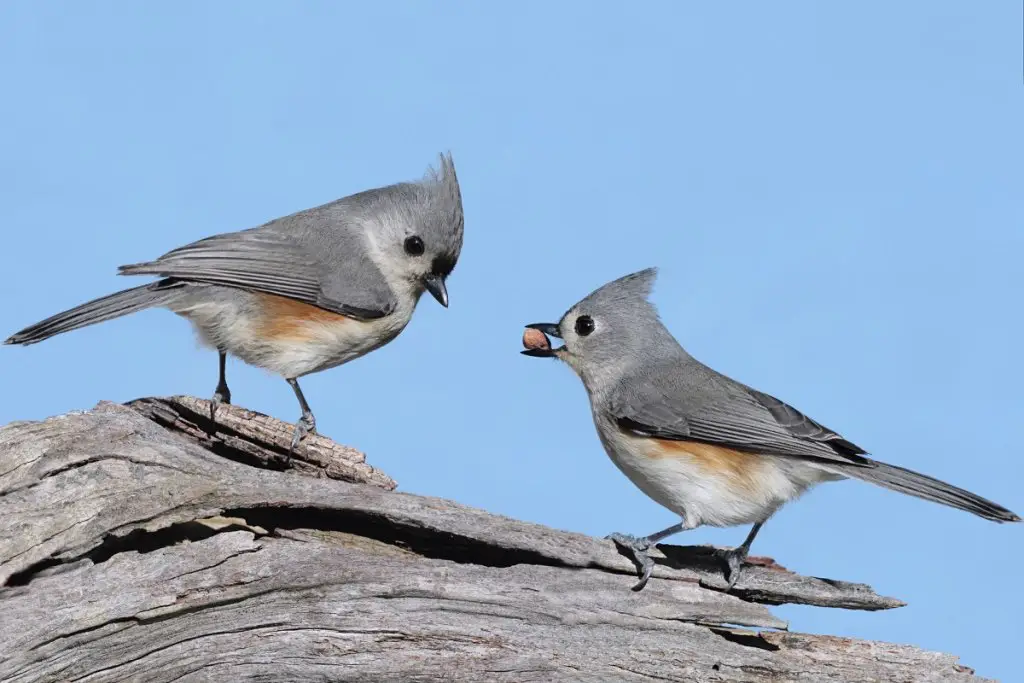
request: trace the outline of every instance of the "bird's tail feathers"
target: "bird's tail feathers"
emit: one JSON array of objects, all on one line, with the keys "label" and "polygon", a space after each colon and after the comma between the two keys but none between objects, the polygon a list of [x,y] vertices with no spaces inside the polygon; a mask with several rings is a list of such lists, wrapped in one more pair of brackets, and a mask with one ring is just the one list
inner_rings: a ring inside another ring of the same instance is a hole
[{"label": "bird's tail feathers", "polygon": [[2,343],[6,344],[28,345],[42,341],[58,334],[116,318],[148,308],[165,304],[180,293],[181,284],[170,280],[163,280],[124,290],[93,300],[71,309],[57,314],[24,329],[14,334]]},{"label": "bird's tail feathers", "polygon": [[840,471],[843,475],[859,479],[902,493],[970,512],[983,518],[998,522],[1020,522],[1021,518],[1006,508],[973,493],[931,477],[903,468],[868,459],[869,466],[845,467]]}]

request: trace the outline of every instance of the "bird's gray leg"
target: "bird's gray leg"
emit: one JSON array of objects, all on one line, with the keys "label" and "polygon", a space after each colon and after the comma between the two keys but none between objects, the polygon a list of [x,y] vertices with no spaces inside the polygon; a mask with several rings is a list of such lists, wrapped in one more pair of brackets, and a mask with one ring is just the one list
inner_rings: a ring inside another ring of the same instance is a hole
[{"label": "bird's gray leg", "polygon": [[739,547],[723,551],[720,554],[726,566],[728,586],[730,590],[735,586],[740,574],[743,562],[746,558],[749,552],[752,542],[760,530],[764,523],[763,521],[754,524],[751,530],[745,540]]},{"label": "bird's gray leg", "polygon": [[293,452],[302,438],[311,433],[315,433],[316,429],[316,425],[315,418],[295,378],[288,378],[287,381],[292,388],[299,402],[302,411],[302,415],[296,423],[289,451],[289,455]]},{"label": "bird's gray leg", "polygon": [[230,404],[231,400],[231,394],[226,381],[226,352],[222,350],[218,350],[219,358],[219,380],[216,388],[211,400],[210,413],[210,420],[214,420],[217,407],[221,404]]},{"label": "bird's gray leg", "polygon": [[656,565],[647,553],[650,548],[660,541],[683,530],[685,524],[681,522],[646,537],[641,537],[615,532],[605,538],[614,542],[620,547],[630,551],[634,560],[637,564],[640,577],[639,582],[631,589],[638,592],[645,587]]}]

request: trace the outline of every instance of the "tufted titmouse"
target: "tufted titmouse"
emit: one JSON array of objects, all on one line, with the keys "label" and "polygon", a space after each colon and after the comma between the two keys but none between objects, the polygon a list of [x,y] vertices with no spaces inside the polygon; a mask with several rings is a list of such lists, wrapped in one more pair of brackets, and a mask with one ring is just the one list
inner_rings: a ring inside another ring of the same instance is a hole
[{"label": "tufted titmouse", "polygon": [[1020,517],[987,499],[921,474],[867,458],[864,450],[786,404],[716,372],[690,356],[663,325],[648,298],[657,271],[648,269],[605,284],[568,310],[558,324],[538,323],[526,327],[564,340],[564,346],[554,349],[543,343],[521,352],[529,356],[561,358],[580,376],[589,395],[593,417],[603,446],[616,466],[653,500],[683,517],[680,523],[646,537],[615,533],[608,537],[632,554],[641,572],[635,590],[643,589],[655,565],[646,551],[659,541],[678,532],[706,524],[714,526],[754,525],[742,545],[723,553],[730,588],[735,584],[742,564],[759,529],[778,508],[818,483],[851,477],[973,513],[996,522],[1020,522]]},{"label": "tufted titmouse", "polygon": [[160,275],[161,280],[97,299],[51,317],[11,336],[5,343],[29,345],[67,331],[160,305],[191,321],[203,341],[219,352],[219,378],[212,404],[231,401],[224,371],[227,354],[283,376],[293,389],[303,413],[294,430],[291,448],[315,428],[315,420],[297,382],[299,377],[343,364],[378,348],[395,338],[406,326],[424,289],[447,308],[446,280],[456,264],[462,247],[464,220],[459,186],[451,156],[442,154],[438,171],[431,169],[421,182],[400,183],[359,193],[246,230],[213,236],[171,251],[152,262],[121,266],[119,275]]}]

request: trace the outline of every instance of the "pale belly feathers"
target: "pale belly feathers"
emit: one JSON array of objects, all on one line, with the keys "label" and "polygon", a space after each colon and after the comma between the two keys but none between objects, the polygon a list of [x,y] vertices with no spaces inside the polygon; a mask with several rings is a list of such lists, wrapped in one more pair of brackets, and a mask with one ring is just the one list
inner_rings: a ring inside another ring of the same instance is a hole
[{"label": "pale belly feathers", "polygon": [[682,517],[685,529],[706,525],[725,527],[764,521],[785,503],[799,496],[816,483],[842,478],[804,461],[768,455],[742,454],[730,461],[703,445],[677,441],[666,449],[662,441],[622,431],[616,424],[597,418],[597,426],[602,442],[613,463],[642,491],[653,500]]},{"label": "pale belly feathers", "polygon": [[390,315],[374,320],[357,320],[285,299],[218,287],[204,287],[201,295],[187,296],[172,305],[172,310],[190,320],[203,343],[215,348],[224,350],[249,364],[260,367],[288,378],[295,378],[334,367],[359,357],[393,340],[409,322],[416,301],[406,301]]}]

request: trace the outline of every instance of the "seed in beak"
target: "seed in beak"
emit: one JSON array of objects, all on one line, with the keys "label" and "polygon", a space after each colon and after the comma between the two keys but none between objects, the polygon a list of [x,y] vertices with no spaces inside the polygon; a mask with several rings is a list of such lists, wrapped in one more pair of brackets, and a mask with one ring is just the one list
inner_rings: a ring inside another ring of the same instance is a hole
[{"label": "seed in beak", "polygon": [[551,349],[550,341],[544,333],[536,329],[528,328],[524,330],[522,342],[525,349],[530,350],[541,350],[545,351]]}]

